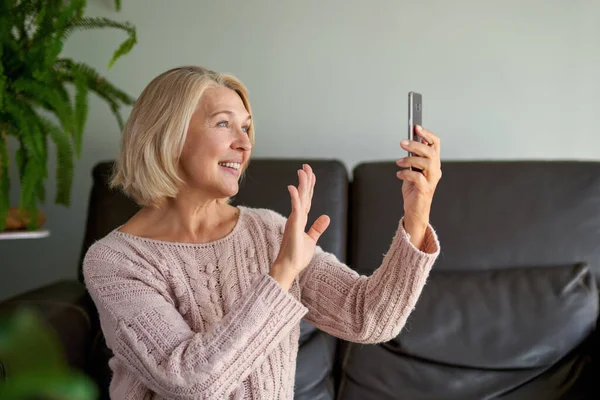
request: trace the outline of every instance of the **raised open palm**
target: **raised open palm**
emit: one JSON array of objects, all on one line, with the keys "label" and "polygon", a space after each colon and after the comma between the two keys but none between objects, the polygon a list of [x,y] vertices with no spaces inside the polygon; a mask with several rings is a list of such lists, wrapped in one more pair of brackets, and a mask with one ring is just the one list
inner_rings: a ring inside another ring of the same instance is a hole
[{"label": "raised open palm", "polygon": [[316,177],[309,165],[304,164],[301,170],[298,170],[298,175],[299,183],[298,187],[291,185],[287,187],[290,194],[292,210],[287,220],[279,253],[275,263],[284,268],[289,272],[297,275],[308,265],[313,256],[319,238],[327,228],[330,222],[330,218],[326,215],[321,215],[306,232],[306,227],[307,223],[316,181]]}]

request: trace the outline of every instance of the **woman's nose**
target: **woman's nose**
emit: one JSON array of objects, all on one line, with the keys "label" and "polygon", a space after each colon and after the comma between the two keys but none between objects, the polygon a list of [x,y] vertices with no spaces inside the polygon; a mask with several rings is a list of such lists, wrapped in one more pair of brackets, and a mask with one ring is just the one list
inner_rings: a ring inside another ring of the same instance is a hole
[{"label": "woman's nose", "polygon": [[250,139],[248,135],[248,132],[246,132],[242,129],[239,129],[238,136],[237,134],[237,139],[234,144],[235,147],[242,150],[249,151],[251,150],[252,146]]}]

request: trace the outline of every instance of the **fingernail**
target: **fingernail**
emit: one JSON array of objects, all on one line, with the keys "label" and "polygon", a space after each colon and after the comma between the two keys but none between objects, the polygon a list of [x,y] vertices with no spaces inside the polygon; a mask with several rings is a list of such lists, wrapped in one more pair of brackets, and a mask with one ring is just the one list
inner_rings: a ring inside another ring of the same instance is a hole
[{"label": "fingernail", "polygon": [[407,146],[409,143],[409,141],[405,139],[404,138],[401,142],[402,145]]},{"label": "fingernail", "polygon": [[416,126],[417,131],[422,131],[423,128],[421,127],[423,126],[417,125]]}]

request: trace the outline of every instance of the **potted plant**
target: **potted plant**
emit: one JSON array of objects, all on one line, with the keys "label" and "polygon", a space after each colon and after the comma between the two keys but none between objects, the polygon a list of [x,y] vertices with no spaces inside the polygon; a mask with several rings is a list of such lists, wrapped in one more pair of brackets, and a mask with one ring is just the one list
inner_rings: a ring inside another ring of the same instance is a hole
[{"label": "potted plant", "polygon": [[[7,229],[7,219],[11,229],[36,229],[43,221],[37,207],[46,201],[45,182],[48,176],[47,156],[49,139],[53,141],[57,152],[56,183],[57,187],[55,203],[69,206],[75,157],[80,157],[88,107],[88,92],[93,92],[108,103],[122,130],[123,120],[120,111],[122,106],[133,104],[134,99],[110,83],[91,67],[81,62],[60,56],[65,40],[77,30],[101,28],[116,28],[125,31],[128,36],[115,51],[109,63],[109,69],[118,58],[128,53],[136,43],[136,30],[129,22],[118,22],[105,18],[84,17],[85,0],[3,0],[0,4],[0,231]],[[11,135],[19,144],[14,156],[20,184],[20,200],[18,206],[10,208],[9,199],[10,182],[9,177],[10,156],[7,142]],[[120,10],[120,0],[115,0],[116,8]]]}]

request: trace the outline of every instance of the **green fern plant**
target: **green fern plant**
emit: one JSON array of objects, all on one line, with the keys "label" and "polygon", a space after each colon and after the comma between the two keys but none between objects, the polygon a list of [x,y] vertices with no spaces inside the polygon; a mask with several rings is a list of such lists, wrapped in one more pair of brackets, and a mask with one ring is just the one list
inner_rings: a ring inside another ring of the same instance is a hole
[{"label": "green fern plant", "polygon": [[[133,104],[134,99],[109,82],[90,66],[72,59],[60,57],[64,42],[74,31],[101,28],[114,28],[124,30],[128,36],[114,52],[108,65],[109,69],[116,60],[129,52],[137,42],[135,27],[127,22],[118,22],[105,18],[90,18],[84,16],[86,0],[0,0],[0,232],[4,230],[9,206],[9,194],[10,186],[8,136],[14,136],[19,145],[14,155],[20,181],[20,195],[19,208],[28,218],[28,229],[38,228],[38,206],[46,201],[45,182],[48,177],[47,159],[49,139],[54,142],[57,153],[56,186],[55,202],[69,207],[75,158],[79,158],[82,150],[83,136],[88,110],[88,93],[93,92],[107,103],[122,130],[124,122],[120,112],[122,106]],[[116,9],[120,10],[121,0],[115,0]],[[74,94],[69,94],[70,86]]]}]

